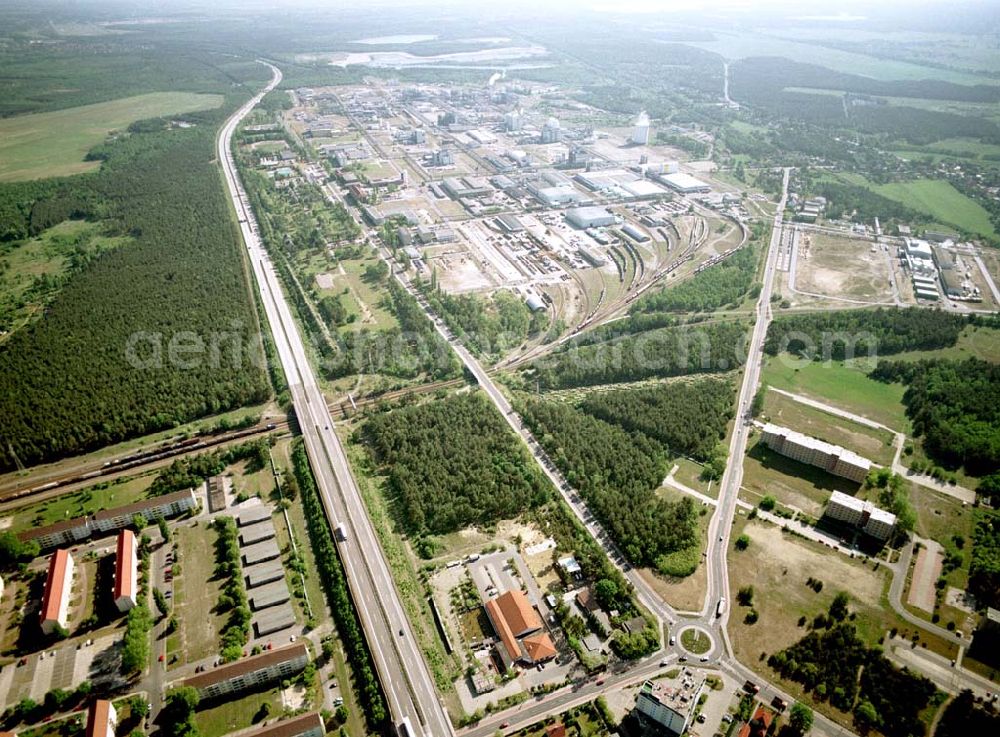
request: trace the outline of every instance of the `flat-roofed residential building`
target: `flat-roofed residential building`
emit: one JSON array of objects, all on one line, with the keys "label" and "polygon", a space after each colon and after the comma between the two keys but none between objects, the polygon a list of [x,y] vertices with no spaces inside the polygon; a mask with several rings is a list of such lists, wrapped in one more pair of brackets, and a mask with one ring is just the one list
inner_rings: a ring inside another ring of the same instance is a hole
[{"label": "flat-roofed residential building", "polygon": [[96,513],[92,518],[94,531],[99,532],[112,532],[130,525],[136,515],[142,516],[148,525],[160,518],[174,517],[196,508],[197,498],[193,488],[143,500],[121,507]]},{"label": "flat-roofed residential building", "polygon": [[242,737],[322,737],[325,733],[325,726],[321,715],[316,711],[276,722],[270,725],[260,729],[243,733]]},{"label": "flat-roofed residential building", "polygon": [[871,536],[881,540],[887,539],[895,528],[896,516],[869,503],[838,491],[834,491],[827,505],[825,513],[830,518],[850,524],[860,529]]},{"label": "flat-roofed residential building", "polygon": [[651,722],[673,737],[678,737],[687,729],[706,681],[703,675],[686,675],[681,675],[679,683],[664,681],[645,681],[638,694],[635,709],[641,721]]},{"label": "flat-roofed residential building", "polygon": [[41,549],[45,550],[65,545],[72,545],[89,537],[91,533],[91,524],[89,516],[61,521],[47,526],[29,529],[18,533],[18,538],[21,542],[36,541]]},{"label": "flat-roofed residential building", "polygon": [[114,601],[119,611],[124,612],[136,606],[138,590],[138,550],[135,535],[131,529],[125,529],[120,532],[117,539],[115,569],[115,576],[113,593]]},{"label": "flat-roofed residential building", "polygon": [[196,689],[202,699],[210,699],[255,688],[261,688],[301,672],[309,661],[308,651],[304,642],[299,642],[287,647],[270,651],[226,664],[184,680],[181,685]]},{"label": "flat-roofed residential building", "polygon": [[872,466],[871,461],[853,452],[787,428],[768,423],[763,426],[763,441],[771,449],[794,460],[819,467],[833,474],[860,483],[864,481]]},{"label": "flat-roofed residential building", "polygon": [[89,709],[86,731],[86,737],[115,737],[115,730],[117,726],[117,713],[111,701],[102,699],[96,699]]},{"label": "flat-roofed residential building", "polygon": [[69,551],[65,549],[58,549],[53,554],[51,558],[45,585],[40,616],[41,630],[48,635],[53,633],[57,627],[68,629],[68,618],[73,578],[75,571],[75,561]]}]

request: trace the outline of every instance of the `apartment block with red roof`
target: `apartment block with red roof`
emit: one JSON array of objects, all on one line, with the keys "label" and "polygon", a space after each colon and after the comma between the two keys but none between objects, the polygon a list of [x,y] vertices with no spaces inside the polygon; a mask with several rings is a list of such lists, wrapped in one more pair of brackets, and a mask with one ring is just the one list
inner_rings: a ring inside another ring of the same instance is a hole
[{"label": "apartment block with red roof", "polygon": [[75,570],[75,562],[69,551],[64,549],[55,550],[51,558],[45,585],[40,616],[41,629],[45,634],[49,635],[56,631],[57,626],[68,630],[69,607]]},{"label": "apartment block with red roof", "polygon": [[98,699],[90,707],[86,731],[86,737],[115,737],[115,729],[117,725],[117,714],[112,702],[108,700]]},{"label": "apartment block with red roof", "polygon": [[128,528],[119,533],[117,540],[114,587],[113,593],[114,601],[119,611],[125,612],[136,606],[139,586],[138,575],[138,551],[136,539],[134,532]]}]

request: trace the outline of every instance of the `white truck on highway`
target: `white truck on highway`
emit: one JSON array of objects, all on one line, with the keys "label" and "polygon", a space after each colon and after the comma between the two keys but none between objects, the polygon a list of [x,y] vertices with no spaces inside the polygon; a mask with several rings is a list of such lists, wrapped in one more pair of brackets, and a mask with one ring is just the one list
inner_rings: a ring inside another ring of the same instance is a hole
[{"label": "white truck on highway", "polygon": [[726,609],[726,603],[727,603],[725,598],[720,598],[717,605],[716,612],[716,617],[721,617],[725,613]]},{"label": "white truck on highway", "polygon": [[346,528],[343,521],[336,526],[335,530],[335,534],[337,541],[342,542],[346,542],[347,538]]}]

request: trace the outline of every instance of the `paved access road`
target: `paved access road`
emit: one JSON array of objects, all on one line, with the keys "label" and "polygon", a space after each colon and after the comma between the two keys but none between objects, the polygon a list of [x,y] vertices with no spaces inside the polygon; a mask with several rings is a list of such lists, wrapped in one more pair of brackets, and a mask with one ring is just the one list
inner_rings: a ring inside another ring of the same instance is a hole
[{"label": "paved access road", "polygon": [[230,144],[237,125],[263,97],[281,81],[281,70],[269,65],[274,77],[264,90],[236,112],[223,127],[218,140],[218,155],[238,218],[262,302],[289,389],[328,521],[333,529],[342,524],[346,538],[338,543],[350,590],[370,648],[394,724],[408,718],[416,737],[445,737],[454,733],[450,721],[437,695],[434,681],[415,639],[389,569],[340,442],[333,429],[333,422],[308,360],[304,345],[272,264],[260,240],[258,227],[237,171]]}]

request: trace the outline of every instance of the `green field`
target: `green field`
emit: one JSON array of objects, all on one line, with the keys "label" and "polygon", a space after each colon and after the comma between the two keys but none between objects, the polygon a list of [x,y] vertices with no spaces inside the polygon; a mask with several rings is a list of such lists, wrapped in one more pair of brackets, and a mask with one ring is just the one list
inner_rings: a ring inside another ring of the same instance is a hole
[{"label": "green field", "polygon": [[997,235],[989,219],[989,215],[983,207],[957,190],[951,183],[943,180],[928,180],[924,179],[905,182],[897,182],[881,185],[874,188],[877,193],[918,210],[925,212],[939,222],[984,235],[991,236]]},{"label": "green field", "polygon": [[82,159],[92,147],[104,140],[109,132],[123,129],[138,120],[215,108],[222,103],[222,95],[176,92],[157,92],[51,112],[17,116],[0,120],[0,181],[25,180],[75,174],[97,169],[99,162],[86,162]]},{"label": "green field", "polygon": [[870,379],[866,374],[873,367],[868,361],[856,360],[851,367],[841,361],[819,362],[801,362],[787,355],[769,358],[762,373],[762,381],[769,386],[804,395],[871,419],[897,431],[909,432],[909,423],[905,416],[902,400],[905,389],[901,384],[886,384]]}]

